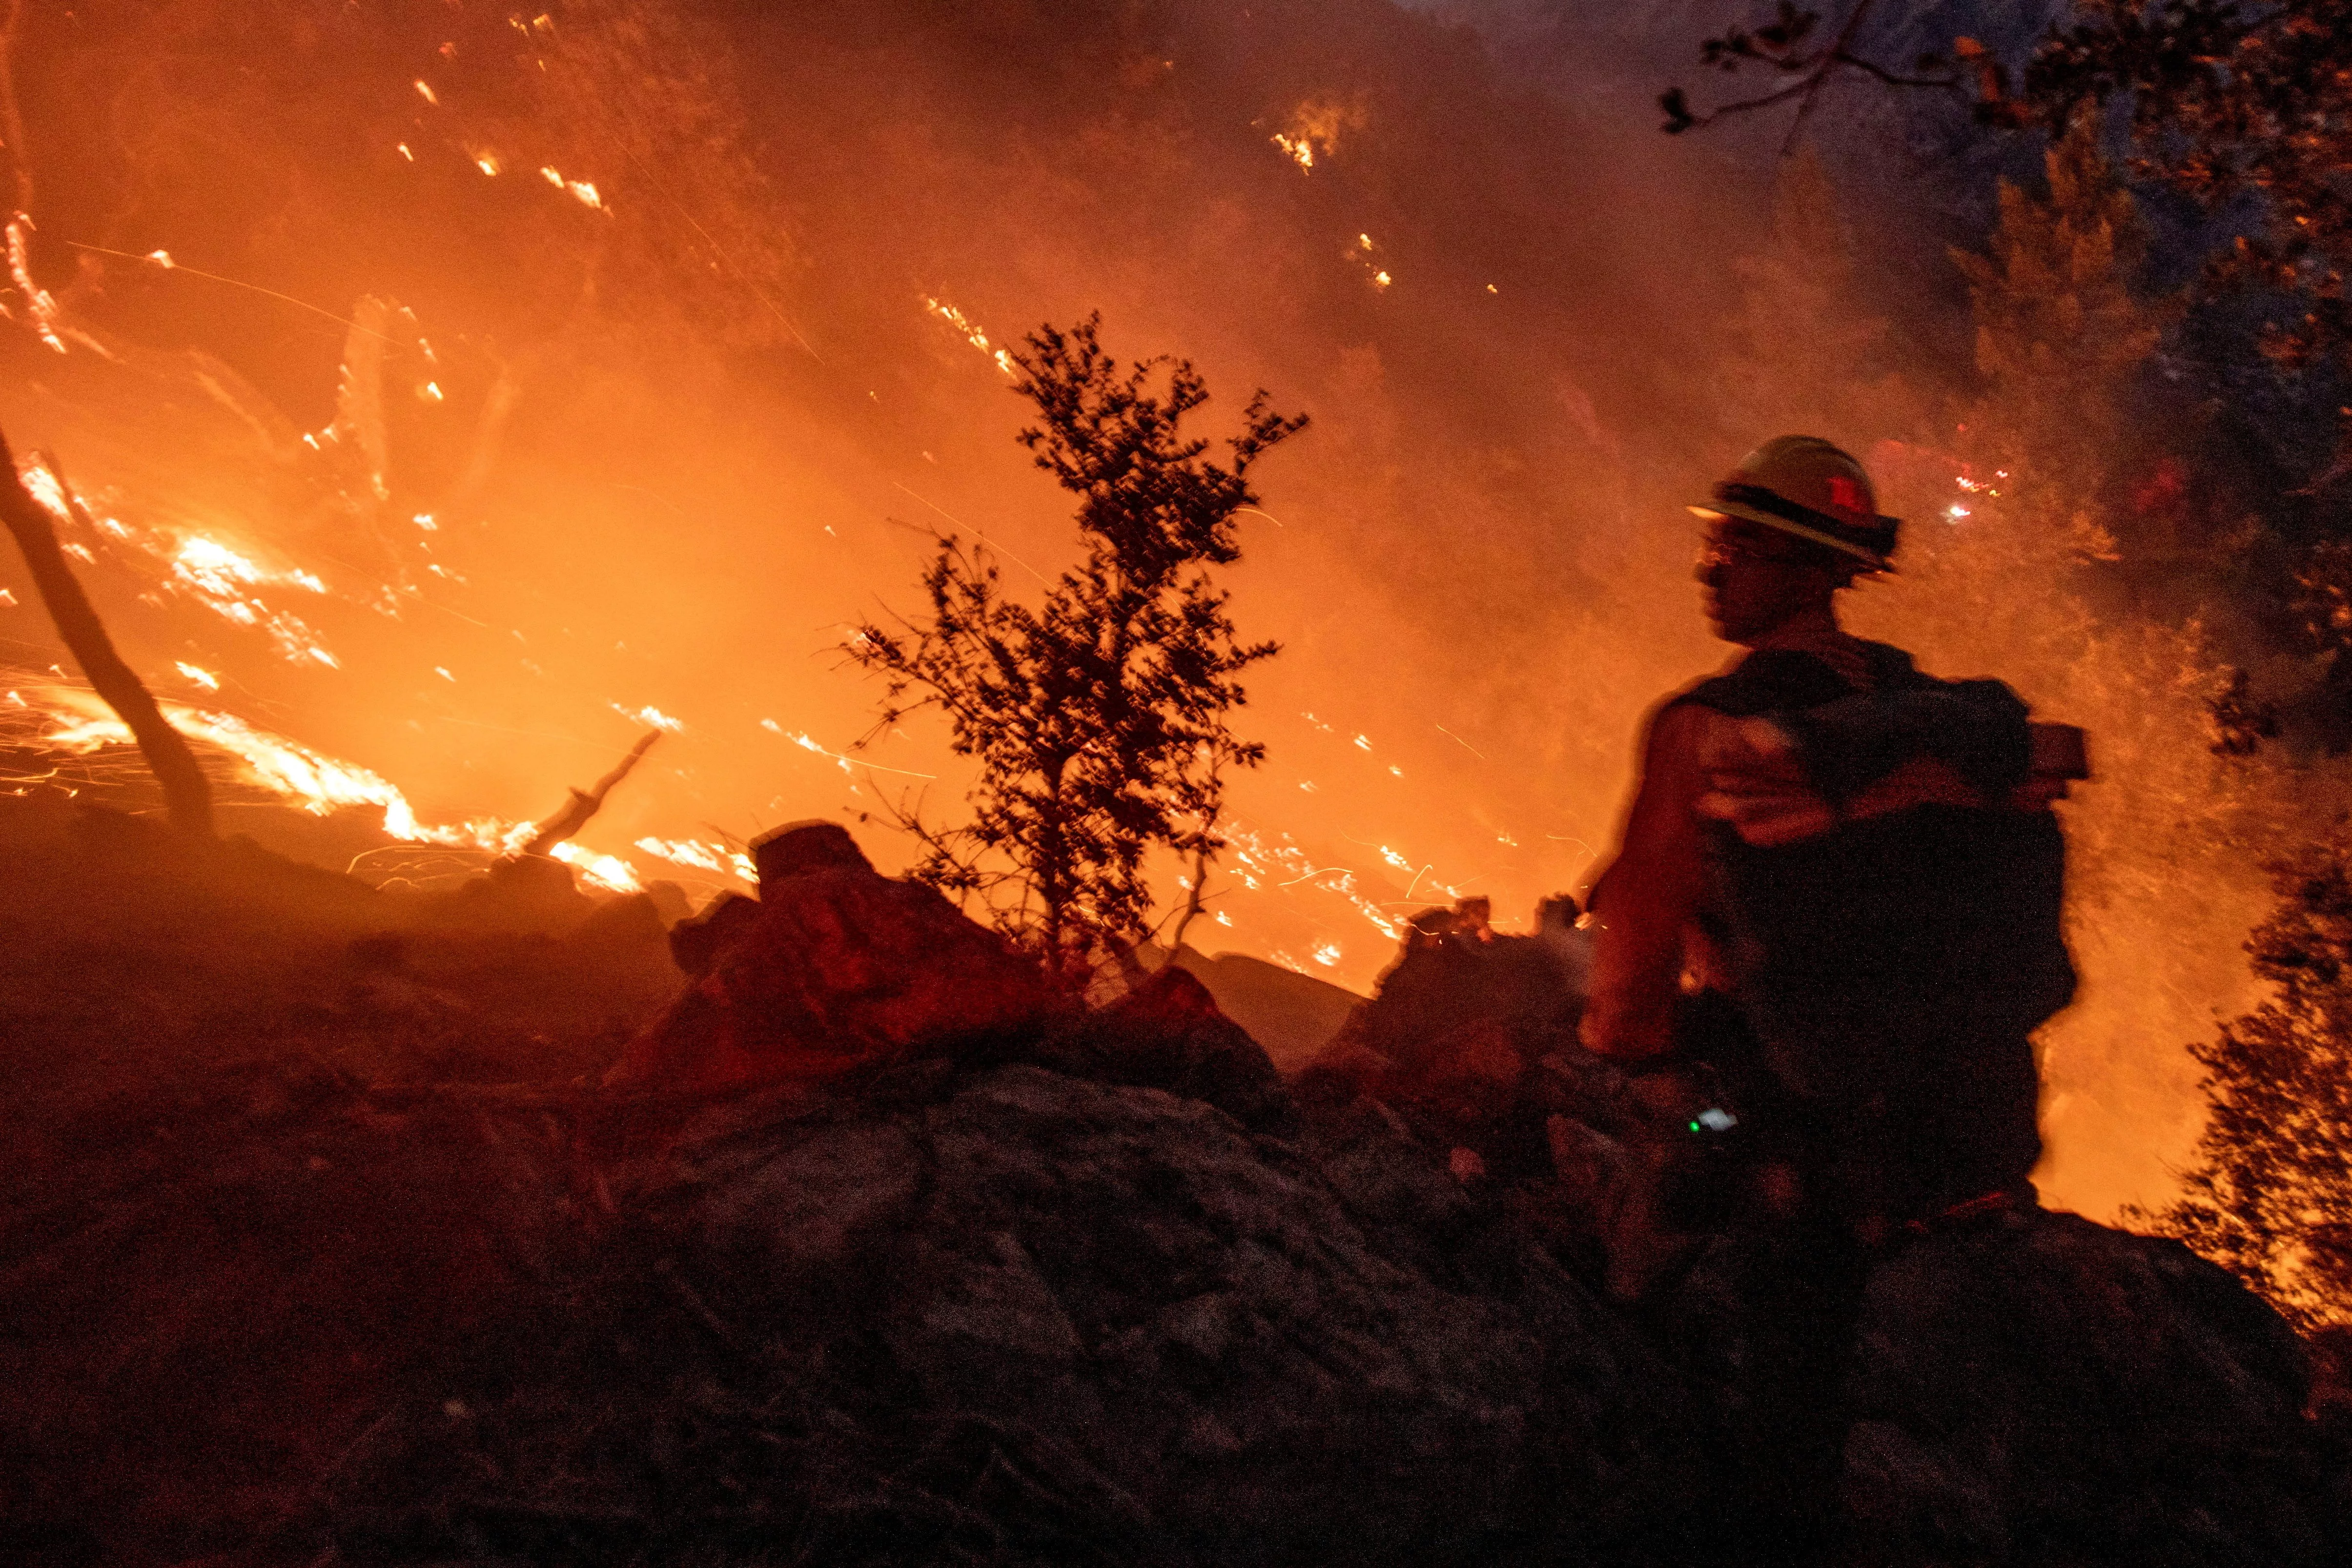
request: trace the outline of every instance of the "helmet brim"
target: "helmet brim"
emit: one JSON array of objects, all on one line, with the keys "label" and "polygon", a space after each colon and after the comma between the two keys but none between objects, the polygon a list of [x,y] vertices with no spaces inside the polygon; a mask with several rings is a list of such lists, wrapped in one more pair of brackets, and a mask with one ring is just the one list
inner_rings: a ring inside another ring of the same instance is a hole
[{"label": "helmet brim", "polygon": [[1808,540],[1861,560],[1872,572],[1891,573],[1895,570],[1891,557],[1738,501],[1714,501],[1705,505],[1690,504],[1685,508],[1702,520],[1714,521],[1734,518],[1752,522]]}]

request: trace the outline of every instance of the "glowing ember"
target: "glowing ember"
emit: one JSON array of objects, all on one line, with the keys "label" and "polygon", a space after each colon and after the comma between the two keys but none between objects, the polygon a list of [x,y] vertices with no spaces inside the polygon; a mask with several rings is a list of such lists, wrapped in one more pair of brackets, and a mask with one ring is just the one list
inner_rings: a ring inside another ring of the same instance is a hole
[{"label": "glowing ember", "polygon": [[565,191],[585,205],[597,210],[606,210],[594,183],[583,181],[568,180],[552,166],[542,166],[540,172],[548,182],[559,189]]},{"label": "glowing ember", "polygon": [[[422,824],[400,789],[368,768],[333,758],[289,738],[261,729],[231,714],[167,701],[158,704],[167,719],[185,735],[238,758],[242,779],[317,816],[356,805],[380,807],[385,834],[404,842],[478,849],[499,854],[517,854],[540,831],[536,821],[476,818],[450,827]],[[106,746],[133,744],[130,731],[95,693],[76,687],[57,686],[37,689],[35,704],[12,692],[9,698],[19,707],[38,706],[54,723],[40,737],[46,745],[83,755]],[[640,890],[634,872],[619,859],[566,844],[553,852],[596,885],[616,893]],[[739,856],[739,873],[751,882],[750,862]]]},{"label": "glowing ember", "polygon": [[610,854],[600,854],[568,841],[554,846],[549,851],[550,856],[579,870],[583,880],[614,893],[632,894],[642,891],[642,885],[632,868],[627,863]]},{"label": "glowing ember", "polygon": [[340,660],[327,649],[314,630],[296,615],[273,610],[249,589],[282,585],[321,595],[327,591],[321,579],[299,568],[272,569],[205,534],[182,535],[169,558],[171,576],[165,586],[192,594],[211,610],[236,624],[264,632],[279,655],[290,661],[307,660],[330,668],[341,668]]},{"label": "glowing ember", "polygon": [[[1285,835],[1281,843],[1270,843],[1255,831],[1239,825],[1227,825],[1223,831],[1230,847],[1233,876],[1246,889],[1256,892],[1267,886],[1286,887],[1306,884],[1338,896],[1389,939],[1394,940],[1402,928],[1377,905],[1361,895],[1353,873],[1342,867],[1318,867]],[[1411,864],[1384,848],[1381,854],[1402,869]]]},{"label": "glowing ember", "polygon": [[1272,143],[1307,172],[1312,172],[1318,157],[1328,158],[1338,150],[1342,131],[1361,129],[1367,119],[1362,105],[1325,99],[1304,101],[1292,113],[1285,128],[1269,138]]},{"label": "glowing ember", "polygon": [[63,488],[54,474],[38,463],[30,463],[24,467],[19,476],[21,482],[33,499],[60,520],[70,520],[67,499]]},{"label": "glowing ember", "polygon": [[1018,372],[1008,351],[1000,348],[992,349],[986,334],[957,308],[927,295],[924,298],[925,308],[964,336],[972,346],[990,355],[1000,370],[1008,376],[1017,376]]},{"label": "glowing ember", "polygon": [[315,575],[297,569],[280,571],[268,570],[215,539],[198,535],[184,537],[173,559],[174,575],[201,593],[216,598],[236,598],[239,585],[284,584],[301,587],[314,593],[325,592],[323,581]]},{"label": "glowing ember", "polygon": [[726,846],[696,840],[667,840],[648,836],[635,841],[635,849],[674,864],[730,876],[751,884],[758,883],[756,866],[748,854]]},{"label": "glowing ember", "polygon": [[649,727],[667,733],[679,733],[686,727],[682,721],[650,705],[635,709],[626,708],[617,704],[609,705],[614,712]]},{"label": "glowing ember", "polygon": [[[166,702],[160,705],[166,717],[184,733],[240,758],[248,779],[320,816],[354,804],[383,807],[385,831],[394,837],[415,841],[426,839],[400,790],[368,769],[329,758],[294,741],[254,727],[232,715]],[[95,693],[67,687],[37,693],[46,706],[58,716],[58,726],[42,737],[47,743],[72,752],[88,752],[108,744],[131,744],[131,732]],[[437,841],[459,841],[452,836]]]},{"label": "glowing ember", "polygon": [[[34,225],[29,216],[19,212],[8,224],[5,230],[8,272],[36,333],[46,345],[62,355],[67,348],[53,328],[58,310],[52,295],[34,284],[29,272],[28,238]],[[0,314],[14,314],[0,303]]]}]

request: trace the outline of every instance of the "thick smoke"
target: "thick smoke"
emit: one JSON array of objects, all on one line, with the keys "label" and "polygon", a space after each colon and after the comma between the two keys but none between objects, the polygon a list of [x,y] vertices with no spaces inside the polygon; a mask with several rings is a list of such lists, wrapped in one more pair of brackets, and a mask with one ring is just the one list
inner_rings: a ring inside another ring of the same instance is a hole
[{"label": "thick smoke", "polygon": [[[961,785],[938,734],[913,723],[857,750],[876,698],[836,653],[845,625],[877,606],[908,606],[934,527],[988,540],[1015,583],[1067,558],[1068,505],[1013,444],[1024,411],[994,354],[1032,326],[1100,311],[1113,348],[1194,360],[1230,417],[1255,387],[1316,423],[1267,464],[1234,587],[1243,631],[1282,640],[1243,718],[1272,757],[1233,791],[1241,839],[1217,879],[1208,945],[1263,954],[1361,989],[1393,951],[1381,923],[1458,894],[1489,894],[1506,922],[1589,880],[1612,832],[1641,714],[1722,658],[1696,617],[1685,501],[1761,436],[1813,429],[1868,452],[1917,436],[1967,376],[1967,294],[1939,253],[1986,214],[1979,166],[1925,195],[1902,162],[1951,128],[1898,116],[1894,163],[1866,172],[1851,120],[1831,139],[1847,206],[1904,186],[1896,222],[1853,226],[1817,173],[1792,197],[1773,130],[1669,141],[1646,106],[1663,59],[1716,20],[1662,13],[1603,32],[1524,6],[1471,10],[1486,31],[1378,0],[832,5],[607,0],[512,16],[442,6],[109,1],[27,17],[13,45],[34,278],[57,297],[66,351],[11,333],[0,417],[129,528],[195,529],[326,584],[256,595],[304,619],[333,666],[160,587],[157,560],[94,540],[91,577],[127,650],[164,686],[183,663],[221,678],[218,704],[397,781],[426,821],[539,815],[609,765],[649,706],[681,722],[585,838],[600,852],[870,810],[908,789],[952,813]],[[2235,951],[2258,882],[2200,862],[2194,890],[2158,886],[2111,835],[2085,873],[2120,931],[2197,900],[2195,978],[2151,976],[2146,949],[2088,934],[2089,1019],[2061,1026],[2052,1197],[2092,1209],[2160,1197],[2195,1121],[2179,1045],[2239,998]],[[2036,665],[2051,716],[2101,727],[2147,707],[2146,679],[2196,712],[2177,669],[2068,683],[2063,647]],[[2003,646],[1893,590],[1865,614],[1950,674],[2005,673]],[[9,656],[34,672],[56,658],[36,610],[0,611]],[[2145,743],[2189,768],[2203,741],[2187,718]],[[1935,509],[1951,479],[1927,463],[1903,499]],[[886,867],[904,852],[878,823],[860,832]],[[2080,607],[2024,604],[2035,626]]]}]

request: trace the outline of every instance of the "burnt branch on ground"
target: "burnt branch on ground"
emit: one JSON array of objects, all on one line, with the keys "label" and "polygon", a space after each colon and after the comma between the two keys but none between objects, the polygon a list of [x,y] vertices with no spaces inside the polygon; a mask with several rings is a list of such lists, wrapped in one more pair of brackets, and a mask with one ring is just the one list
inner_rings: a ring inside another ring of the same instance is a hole
[{"label": "burnt branch on ground", "polygon": [[522,852],[526,855],[544,856],[584,829],[597,813],[610,791],[626,778],[660,736],[659,729],[649,729],[614,768],[588,791],[572,789],[568,805],[541,823]]}]

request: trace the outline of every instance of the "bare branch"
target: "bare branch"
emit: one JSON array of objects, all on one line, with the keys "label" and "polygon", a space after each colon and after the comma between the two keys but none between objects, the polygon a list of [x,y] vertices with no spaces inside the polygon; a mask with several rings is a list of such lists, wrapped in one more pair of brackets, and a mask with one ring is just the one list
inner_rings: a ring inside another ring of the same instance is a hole
[{"label": "bare branch", "polygon": [[1755,61],[1801,78],[1772,92],[1720,105],[1704,114],[1691,110],[1683,89],[1670,88],[1657,100],[1667,118],[1663,129],[1671,134],[1703,128],[1727,117],[1763,110],[1794,99],[1800,104],[1781,151],[1791,152],[1827,83],[1840,69],[1852,69],[1892,87],[1959,91],[1963,86],[1960,76],[1924,77],[1898,73],[1852,52],[1851,43],[1874,0],[1860,0],[1832,43],[1813,56],[1795,54],[1793,45],[1810,30],[1818,15],[1783,4],[1780,22],[1753,36],[1736,28],[1724,37],[1707,40],[1701,52],[1705,62],[1728,71],[1743,61]]}]

